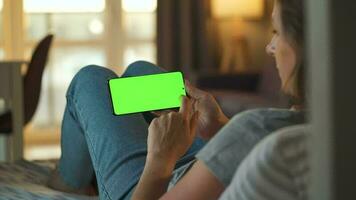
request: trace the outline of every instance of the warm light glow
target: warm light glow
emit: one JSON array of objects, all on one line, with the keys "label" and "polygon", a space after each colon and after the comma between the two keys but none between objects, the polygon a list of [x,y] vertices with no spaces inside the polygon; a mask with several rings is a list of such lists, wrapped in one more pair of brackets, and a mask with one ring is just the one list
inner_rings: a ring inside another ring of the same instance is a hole
[{"label": "warm light glow", "polygon": [[93,12],[100,12],[104,11],[105,7],[105,0],[24,0],[24,9],[26,13],[42,13],[46,12],[53,13],[78,13],[86,12],[84,13]]},{"label": "warm light glow", "polygon": [[3,0],[0,0],[0,12],[3,8]]},{"label": "warm light glow", "polygon": [[96,34],[94,35],[99,35],[103,33],[104,29],[104,25],[102,21],[98,19],[94,19],[89,23],[88,27],[91,33]]},{"label": "warm light glow", "polygon": [[123,0],[122,3],[122,7],[125,12],[153,12],[156,10],[157,6],[157,0]]},{"label": "warm light glow", "polygon": [[263,0],[212,0],[212,7],[213,15],[218,18],[229,18],[233,17],[250,18],[261,18],[263,14]]}]

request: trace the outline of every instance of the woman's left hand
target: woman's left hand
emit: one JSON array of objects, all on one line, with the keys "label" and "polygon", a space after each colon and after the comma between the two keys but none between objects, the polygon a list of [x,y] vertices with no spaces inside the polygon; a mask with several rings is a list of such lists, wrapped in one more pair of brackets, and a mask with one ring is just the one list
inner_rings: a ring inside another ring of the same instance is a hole
[{"label": "woman's left hand", "polygon": [[[188,95],[193,103],[192,108],[195,111],[199,111],[199,117],[197,121],[196,131],[198,136],[205,140],[208,140],[214,136],[229,120],[223,112],[214,97],[214,96],[209,93],[199,89],[190,84],[189,80],[185,80],[185,87]],[[160,116],[174,111],[168,109],[167,110],[153,111],[151,113],[157,116]]]},{"label": "woman's left hand", "polygon": [[151,123],[148,130],[148,152],[147,159],[150,160],[154,159],[155,160],[159,159],[161,161],[175,165],[175,162],[182,156],[183,156],[188,149],[191,145],[195,137],[195,133],[196,125],[198,117],[198,112],[194,112],[192,106],[194,104],[193,100],[192,100],[185,96],[183,96],[182,105],[180,108],[179,112],[171,112],[164,114],[159,117],[154,119]]}]

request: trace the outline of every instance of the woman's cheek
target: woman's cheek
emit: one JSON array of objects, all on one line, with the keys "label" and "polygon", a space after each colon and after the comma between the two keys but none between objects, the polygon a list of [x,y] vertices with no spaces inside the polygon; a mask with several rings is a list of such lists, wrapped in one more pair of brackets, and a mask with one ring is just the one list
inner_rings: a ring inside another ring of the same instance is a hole
[{"label": "woman's cheek", "polygon": [[285,73],[283,57],[278,40],[276,43],[275,49],[276,48],[275,54],[276,64],[277,69],[281,80],[283,84],[285,80]]},{"label": "woman's cheek", "polygon": [[295,65],[296,65],[296,57],[294,52],[291,46],[286,42],[279,42],[278,47],[278,52],[276,57],[280,74],[282,81],[282,83],[285,83],[291,74]]}]

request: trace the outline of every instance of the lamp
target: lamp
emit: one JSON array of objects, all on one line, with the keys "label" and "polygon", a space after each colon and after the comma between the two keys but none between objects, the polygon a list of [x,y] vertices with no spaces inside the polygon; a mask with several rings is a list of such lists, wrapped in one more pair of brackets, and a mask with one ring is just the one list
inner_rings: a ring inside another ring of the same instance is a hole
[{"label": "lamp", "polygon": [[261,18],[263,15],[263,0],[212,0],[212,13],[214,17],[219,18],[237,18],[235,17],[252,19]]},{"label": "lamp", "polygon": [[[248,72],[251,64],[246,35],[242,34],[243,30],[243,26],[238,28],[231,29],[234,33],[228,38],[223,45],[223,52],[220,65],[220,72],[224,74],[231,73],[241,73]],[[213,17],[219,21],[233,18],[233,21],[238,23],[240,26],[242,23],[241,19],[259,19],[263,17],[264,7],[263,0],[211,0],[211,5],[212,13]],[[234,23],[234,27],[236,27],[236,23]]]}]

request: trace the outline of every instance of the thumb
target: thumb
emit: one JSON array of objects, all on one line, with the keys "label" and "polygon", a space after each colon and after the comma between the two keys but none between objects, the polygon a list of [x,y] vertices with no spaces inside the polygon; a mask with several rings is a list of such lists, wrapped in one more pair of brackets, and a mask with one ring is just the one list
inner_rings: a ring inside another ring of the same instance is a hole
[{"label": "thumb", "polygon": [[185,80],[185,87],[187,92],[189,96],[194,98],[195,99],[199,99],[204,93],[200,90],[192,85],[188,80]]}]

